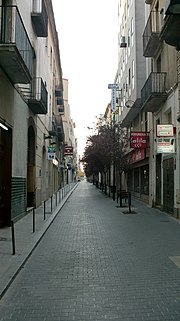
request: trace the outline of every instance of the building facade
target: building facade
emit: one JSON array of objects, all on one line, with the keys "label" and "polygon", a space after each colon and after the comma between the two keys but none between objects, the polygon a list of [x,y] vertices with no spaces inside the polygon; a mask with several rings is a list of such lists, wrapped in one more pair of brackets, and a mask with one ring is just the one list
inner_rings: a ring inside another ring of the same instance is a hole
[{"label": "building facade", "polygon": [[63,87],[64,91],[63,95],[64,99],[64,111],[62,114],[62,118],[64,134],[64,163],[63,172],[64,182],[69,183],[73,182],[77,177],[77,140],[75,137],[75,124],[72,118],[71,117],[71,111],[69,101],[69,86],[68,79],[63,78]]},{"label": "building facade", "polygon": [[52,5],[51,1],[41,0],[35,1],[7,0],[0,0],[0,7],[0,120],[0,226],[9,225],[12,219],[17,220],[26,214],[27,207],[38,206],[59,188],[61,179],[59,167],[62,156],[61,144],[64,138],[62,120],[58,108],[63,104],[62,95],[63,90],[62,75],[59,46]]},{"label": "building facade", "polygon": [[[118,70],[115,81],[119,84],[119,90],[117,93],[118,99],[119,119],[121,126],[127,130],[129,139],[130,140],[131,132],[147,132],[148,116],[141,112],[141,90],[146,78],[146,61],[143,55],[142,33],[144,28],[145,20],[145,4],[138,0],[135,1],[125,0],[123,1],[119,1],[118,6],[119,28],[119,43],[118,66]],[[124,178],[122,184],[123,189],[128,189],[136,196],[148,201],[149,195],[149,149],[132,148],[129,143],[129,147],[127,150],[129,161],[129,169]]]},{"label": "building facade", "polygon": [[[120,38],[119,49],[119,63],[115,81],[119,86],[120,90],[118,104],[121,125],[129,131],[129,136],[130,142],[134,141],[136,144],[129,144],[129,150],[126,151],[129,155],[129,168],[127,174],[127,187],[134,195],[146,201],[152,206],[156,206],[179,218],[180,191],[179,180],[180,165],[179,162],[179,155],[180,151],[179,142],[179,70],[178,33],[174,30],[180,25],[178,16],[174,16],[175,22],[172,16],[167,15],[167,8],[171,0],[153,0],[137,1],[125,0],[119,2],[118,8],[119,22],[119,34]],[[142,137],[146,137],[146,144],[137,144],[138,139],[137,136]]]}]

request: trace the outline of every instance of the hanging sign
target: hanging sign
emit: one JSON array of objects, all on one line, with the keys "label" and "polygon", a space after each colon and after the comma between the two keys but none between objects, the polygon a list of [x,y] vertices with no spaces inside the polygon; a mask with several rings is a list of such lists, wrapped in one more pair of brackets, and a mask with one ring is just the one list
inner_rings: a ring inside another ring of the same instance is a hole
[{"label": "hanging sign", "polygon": [[134,131],[130,133],[130,147],[133,148],[144,149],[147,147],[147,143],[146,136],[147,138],[146,132],[142,132]]},{"label": "hanging sign", "polygon": [[48,148],[48,160],[54,160],[56,156],[56,147],[50,146]]},{"label": "hanging sign", "polygon": [[157,124],[157,137],[162,137],[162,136],[166,137],[168,136],[172,136],[174,135],[173,130],[173,125],[171,124]]},{"label": "hanging sign", "polygon": [[65,146],[64,149],[64,155],[73,155],[73,147],[71,146]]},{"label": "hanging sign", "polygon": [[172,137],[160,137],[162,138],[157,137],[157,153],[175,153],[175,139]]}]

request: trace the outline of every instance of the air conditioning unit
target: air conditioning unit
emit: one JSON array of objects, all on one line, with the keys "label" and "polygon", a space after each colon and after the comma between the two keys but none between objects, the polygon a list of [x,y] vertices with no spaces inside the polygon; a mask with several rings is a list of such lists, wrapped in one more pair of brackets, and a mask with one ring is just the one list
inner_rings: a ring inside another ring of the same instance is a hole
[{"label": "air conditioning unit", "polygon": [[126,37],[124,36],[122,36],[120,40],[120,48],[126,48],[127,46]]}]

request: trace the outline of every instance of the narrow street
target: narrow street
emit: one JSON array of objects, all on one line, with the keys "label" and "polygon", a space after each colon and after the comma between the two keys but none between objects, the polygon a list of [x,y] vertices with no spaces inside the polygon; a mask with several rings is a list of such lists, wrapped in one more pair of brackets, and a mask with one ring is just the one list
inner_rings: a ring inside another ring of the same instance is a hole
[{"label": "narrow street", "polygon": [[3,297],[0,302],[0,321],[91,321],[109,320],[128,321],[180,321],[180,269],[176,263],[180,257],[180,224],[169,216],[157,210],[149,208],[146,204],[133,200],[132,203],[135,214],[123,214],[123,208],[118,208],[116,203],[106,196],[93,185],[83,181],[78,186],[68,200],[40,242]]}]

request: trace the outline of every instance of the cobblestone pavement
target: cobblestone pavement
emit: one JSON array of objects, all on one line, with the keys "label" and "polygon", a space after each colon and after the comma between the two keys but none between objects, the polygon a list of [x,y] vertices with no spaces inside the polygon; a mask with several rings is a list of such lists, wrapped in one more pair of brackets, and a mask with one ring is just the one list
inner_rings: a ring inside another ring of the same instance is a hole
[{"label": "cobblestone pavement", "polygon": [[133,201],[133,208],[136,214],[123,214],[122,208],[115,207],[118,205],[89,183],[81,182],[75,190],[48,230],[3,297],[0,302],[0,321],[87,321],[115,320],[122,321],[180,321],[180,270],[179,266],[180,248],[180,226],[178,222],[160,211],[150,208],[141,202]]}]

